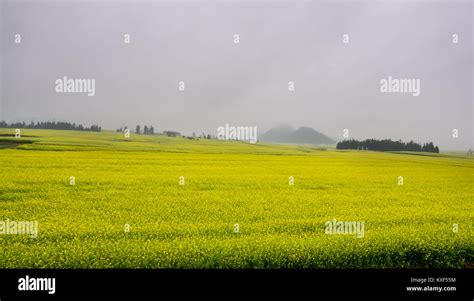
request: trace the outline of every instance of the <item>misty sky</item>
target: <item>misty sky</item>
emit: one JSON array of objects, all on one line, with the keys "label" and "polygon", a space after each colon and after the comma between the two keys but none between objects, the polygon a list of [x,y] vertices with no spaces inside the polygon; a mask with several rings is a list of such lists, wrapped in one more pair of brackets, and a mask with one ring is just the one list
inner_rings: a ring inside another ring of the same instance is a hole
[{"label": "misty sky", "polygon": [[[276,125],[308,126],[341,140],[343,128],[349,129],[352,138],[385,138],[433,142],[443,150],[465,150],[473,145],[473,1],[463,1],[180,1],[0,1],[1,65],[0,82],[1,118],[8,121],[69,121],[88,125],[97,123],[106,128],[115,129],[125,124],[132,128],[137,124],[153,124],[156,131],[177,130],[186,134],[206,132],[215,135],[217,127],[227,124],[239,126],[258,126],[259,135]],[[55,80],[63,77],[96,79],[96,94],[92,97],[82,94],[63,94],[55,92]],[[421,95],[415,98],[410,94],[381,94],[380,80],[388,77],[420,79]],[[131,34],[131,44],[122,43],[125,32]],[[295,81],[295,92],[288,91],[288,81]],[[349,44],[342,44],[342,34],[349,34]],[[459,129],[459,139],[452,138],[452,128]],[[14,44],[16,33],[22,34],[21,44]],[[178,91],[179,81],[185,81],[185,91]],[[460,42],[453,45],[451,36],[456,33]],[[234,44],[234,34],[240,34],[240,44]]]}]

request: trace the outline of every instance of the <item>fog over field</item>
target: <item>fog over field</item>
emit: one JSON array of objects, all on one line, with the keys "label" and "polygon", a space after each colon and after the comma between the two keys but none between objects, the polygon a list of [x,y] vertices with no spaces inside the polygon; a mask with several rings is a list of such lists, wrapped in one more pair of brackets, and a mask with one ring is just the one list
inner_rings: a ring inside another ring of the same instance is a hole
[{"label": "fog over field", "polygon": [[[473,147],[473,1],[349,1],[336,3],[315,1],[79,1],[0,1],[1,64],[0,81],[0,117],[8,122],[53,120],[100,125],[105,128],[115,129],[125,124],[134,129],[136,124],[152,124],[157,131],[176,130],[186,134],[206,132],[215,135],[217,127],[227,124],[258,127],[259,135],[276,125],[309,126],[329,136],[342,140],[343,129],[348,129],[352,138],[384,138],[433,142],[443,150],[466,150]],[[89,97],[87,93],[56,93],[55,82],[65,76],[74,79],[95,79],[95,94]],[[418,79],[420,85],[419,97],[409,93],[381,93],[381,80],[390,78],[398,79]],[[459,138],[452,138],[452,129],[459,129]],[[124,34],[130,34],[130,44],[124,43]],[[21,43],[15,43],[16,34],[21,34]],[[289,81],[294,82],[294,91],[289,91]],[[185,85],[184,91],[178,90],[181,80]],[[343,34],[348,34],[348,43],[343,43]],[[458,42],[453,44],[453,35],[457,35]]]}]

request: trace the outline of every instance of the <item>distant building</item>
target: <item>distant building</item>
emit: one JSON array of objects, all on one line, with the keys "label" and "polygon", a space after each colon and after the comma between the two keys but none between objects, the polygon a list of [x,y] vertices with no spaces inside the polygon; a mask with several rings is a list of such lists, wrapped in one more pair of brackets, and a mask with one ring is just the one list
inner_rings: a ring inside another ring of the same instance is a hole
[{"label": "distant building", "polygon": [[182,135],[178,132],[174,131],[164,131],[163,133],[169,137],[175,137],[180,136]]}]

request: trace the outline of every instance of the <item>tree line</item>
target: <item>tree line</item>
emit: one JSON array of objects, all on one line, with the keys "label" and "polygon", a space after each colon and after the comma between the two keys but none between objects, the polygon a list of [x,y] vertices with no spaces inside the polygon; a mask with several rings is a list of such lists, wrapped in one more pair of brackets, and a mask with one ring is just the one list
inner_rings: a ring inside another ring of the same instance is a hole
[{"label": "tree line", "polygon": [[40,129],[48,129],[65,130],[88,131],[101,132],[102,128],[98,125],[91,125],[90,127],[86,127],[81,124],[72,123],[68,122],[53,122],[55,121],[37,122],[35,123],[32,121],[28,124],[24,122],[8,123],[2,120],[0,123],[0,128],[17,128]]},{"label": "tree line", "polygon": [[149,127],[146,125],[143,127],[143,131],[141,131],[141,129],[140,125],[137,125],[135,131],[136,134],[140,134],[142,133],[146,135],[155,135],[154,128],[151,124]]},{"label": "tree line", "polygon": [[439,149],[438,146],[434,146],[433,142],[426,143],[422,145],[412,141],[405,143],[400,140],[398,141],[393,141],[389,139],[380,140],[372,139],[368,139],[360,141],[353,139],[338,142],[336,148],[339,149],[369,150],[382,151],[403,151],[422,152],[426,152],[439,153]]}]

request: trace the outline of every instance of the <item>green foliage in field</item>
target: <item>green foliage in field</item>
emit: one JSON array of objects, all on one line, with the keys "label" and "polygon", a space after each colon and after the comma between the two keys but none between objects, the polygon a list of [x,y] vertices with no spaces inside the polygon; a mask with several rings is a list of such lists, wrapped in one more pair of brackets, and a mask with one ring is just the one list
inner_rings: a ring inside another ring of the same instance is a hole
[{"label": "green foliage in field", "polygon": [[[50,130],[25,130],[17,144],[10,142],[15,138],[0,136],[0,152],[0,220],[39,221],[39,238],[32,238],[25,235],[0,235],[0,268],[320,268],[465,267],[474,263],[473,218],[473,182],[474,160],[461,155],[392,153],[326,150],[305,146],[255,144],[209,140],[194,141],[181,138],[133,135],[127,142],[119,132],[90,133]],[[327,235],[324,231],[324,223],[333,219],[344,221],[363,221],[365,225],[364,239],[353,235]],[[76,186],[69,185],[69,176],[75,176]],[[185,186],[179,186],[179,176],[185,176]],[[404,186],[397,185],[398,176],[403,176]],[[294,187],[287,184],[290,176],[295,178]],[[12,129],[0,129],[0,134],[12,133]],[[240,233],[234,233],[234,224],[239,224]],[[459,232],[453,232],[453,224],[459,224]],[[124,231],[125,224],[130,224],[130,232]],[[31,142],[22,145],[21,139]]]}]

